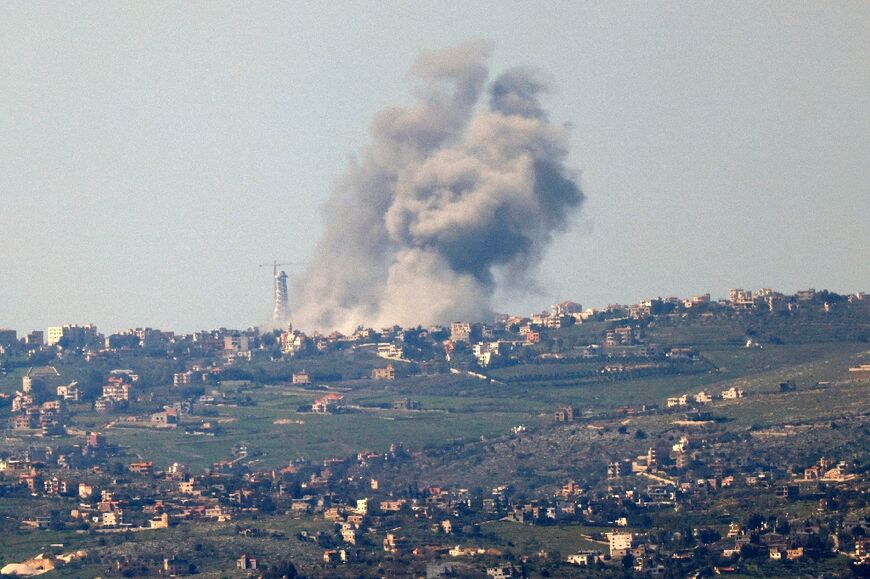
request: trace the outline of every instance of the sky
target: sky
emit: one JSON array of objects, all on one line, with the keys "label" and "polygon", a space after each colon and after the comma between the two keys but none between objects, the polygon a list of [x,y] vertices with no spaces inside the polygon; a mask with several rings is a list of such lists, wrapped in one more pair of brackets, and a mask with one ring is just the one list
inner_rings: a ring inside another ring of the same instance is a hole
[{"label": "sky", "polygon": [[729,287],[826,288],[845,293],[870,289],[870,2],[272,2],[8,2],[0,3],[0,325],[24,332],[65,323],[95,323],[103,331],[146,326],[182,331],[221,327],[245,328],[268,321],[273,306],[270,261],[286,261],[290,276],[303,273],[321,232],[320,209],[350,162],[369,142],[371,118],[380,109],[412,103],[407,73],[417,54],[480,38],[493,42],[492,74],[521,64],[541,69],[555,87],[544,99],[552,121],[570,126],[568,166],[577,171],[587,201],[544,255],[534,292],[499,292],[494,303],[502,311],[533,312],[567,298],[592,307],[665,295],[726,294]]}]

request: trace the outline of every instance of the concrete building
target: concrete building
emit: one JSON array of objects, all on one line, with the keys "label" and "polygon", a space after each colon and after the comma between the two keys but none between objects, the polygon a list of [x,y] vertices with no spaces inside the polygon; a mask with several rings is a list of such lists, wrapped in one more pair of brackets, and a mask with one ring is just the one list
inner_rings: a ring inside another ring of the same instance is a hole
[{"label": "concrete building", "polygon": [[13,329],[6,329],[0,328],[0,346],[4,346],[8,347],[17,342],[17,331]]},{"label": "concrete building", "polygon": [[732,387],[729,389],[723,390],[721,395],[724,400],[732,400],[742,398],[744,395],[744,391],[737,387]]},{"label": "concrete building", "polygon": [[297,385],[304,385],[312,383],[308,372],[304,370],[292,373],[292,384]]},{"label": "concrete building", "polygon": [[81,397],[81,392],[78,386],[78,382],[74,381],[66,385],[61,385],[56,388],[56,395],[66,401],[79,401]]},{"label": "concrete building", "polygon": [[31,332],[22,338],[23,343],[28,346],[42,346],[44,343],[44,332],[42,331],[36,330]]},{"label": "concrete building", "polygon": [[392,364],[388,364],[385,368],[374,368],[371,373],[372,379],[377,380],[388,380],[390,381],[395,380],[396,376],[395,369]]},{"label": "concrete building", "polygon": [[80,347],[96,343],[100,341],[96,326],[89,324],[82,326],[71,324],[60,326],[55,326],[47,328],[46,337],[46,344],[50,346],[58,344],[62,340],[66,341],[68,347]]},{"label": "concrete building", "polygon": [[472,324],[469,322],[453,322],[451,325],[451,333],[450,338],[455,342],[461,341],[470,342],[472,333]]},{"label": "concrete building", "polygon": [[224,336],[224,350],[239,353],[249,351],[249,337],[244,335],[236,335],[232,336]]},{"label": "concrete building", "polygon": [[335,393],[330,393],[312,403],[312,412],[320,414],[328,414],[336,412],[343,406],[344,397]]},{"label": "concrete building", "polygon": [[623,557],[624,556],[631,551],[633,535],[629,532],[612,532],[607,534],[611,558]]}]

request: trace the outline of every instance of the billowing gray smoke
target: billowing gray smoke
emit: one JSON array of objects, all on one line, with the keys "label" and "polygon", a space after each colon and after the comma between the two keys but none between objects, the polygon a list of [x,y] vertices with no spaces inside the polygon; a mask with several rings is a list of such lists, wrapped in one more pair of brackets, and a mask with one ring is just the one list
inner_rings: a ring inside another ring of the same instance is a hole
[{"label": "billowing gray smoke", "polygon": [[372,142],[352,164],[324,209],[325,231],[309,269],[299,283],[295,323],[304,328],[349,330],[360,324],[380,326],[444,323],[453,320],[479,320],[488,317],[497,277],[503,283],[527,279],[554,233],[564,229],[571,210],[579,206],[585,198],[565,167],[567,130],[550,123],[537,98],[547,86],[533,70],[511,69],[488,85],[488,101],[480,97],[487,86],[489,45],[471,42],[442,51],[420,55],[411,71],[417,104],[409,108],[392,108],[379,112],[372,123]]}]

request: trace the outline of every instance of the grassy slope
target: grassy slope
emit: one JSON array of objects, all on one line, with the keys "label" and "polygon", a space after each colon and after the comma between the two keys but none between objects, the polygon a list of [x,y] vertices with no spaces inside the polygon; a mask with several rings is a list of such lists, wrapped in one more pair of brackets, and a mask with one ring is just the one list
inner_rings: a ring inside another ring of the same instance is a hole
[{"label": "grassy slope", "polygon": [[[667,396],[705,389],[713,393],[736,384],[751,394],[774,393],[780,381],[795,380],[801,390],[817,382],[841,377],[848,366],[857,362],[867,347],[862,343],[844,343],[769,345],[760,350],[719,344],[703,349],[701,354],[719,369],[701,374],[668,376],[629,381],[560,386],[543,383],[499,385],[476,380],[447,381],[440,377],[383,383],[360,381],[349,384],[353,389],[345,393],[348,403],[364,407],[362,412],[325,417],[295,411],[319,395],[280,387],[261,388],[250,391],[258,405],[250,407],[216,407],[224,431],[216,436],[190,436],[181,431],[105,428],[108,417],[91,413],[76,417],[76,426],[84,429],[103,429],[111,441],[130,448],[131,453],[154,459],[160,466],[178,460],[199,468],[231,455],[232,447],[243,445],[262,453],[261,465],[279,465],[299,457],[318,459],[351,454],[364,449],[382,451],[395,441],[416,449],[455,440],[469,440],[501,434],[518,424],[533,426],[547,423],[551,411],[560,404],[572,404],[583,410],[602,411],[625,405],[662,404]],[[794,399],[769,396],[750,406],[742,404],[723,407],[722,413],[746,424],[765,423],[771,420],[807,418],[817,411],[825,392],[805,393]],[[423,412],[405,412],[370,407],[406,397],[423,402]],[[836,394],[839,400],[860,405],[860,400],[845,390]],[[273,424],[278,419],[299,420],[305,424]],[[199,420],[214,418],[190,417]]]}]

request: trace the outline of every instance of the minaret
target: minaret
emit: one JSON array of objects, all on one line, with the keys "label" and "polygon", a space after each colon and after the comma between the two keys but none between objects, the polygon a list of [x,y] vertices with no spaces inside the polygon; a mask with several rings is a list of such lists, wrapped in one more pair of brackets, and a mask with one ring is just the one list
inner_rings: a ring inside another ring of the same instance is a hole
[{"label": "minaret", "polygon": [[275,303],[273,315],[273,319],[276,324],[280,326],[286,323],[289,316],[288,305],[287,274],[283,271],[278,272],[278,266],[276,261],[273,268],[274,282],[274,291]]}]

